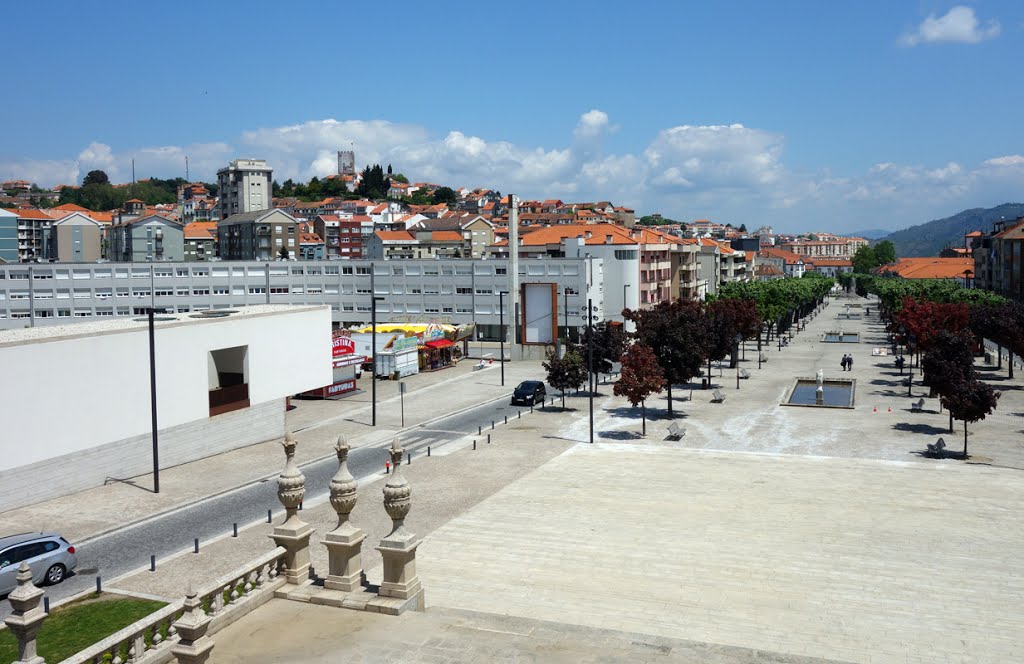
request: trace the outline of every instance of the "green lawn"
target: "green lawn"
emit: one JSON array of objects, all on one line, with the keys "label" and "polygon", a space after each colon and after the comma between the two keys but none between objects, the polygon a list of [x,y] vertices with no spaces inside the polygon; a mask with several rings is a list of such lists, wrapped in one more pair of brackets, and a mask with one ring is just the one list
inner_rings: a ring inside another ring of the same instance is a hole
[{"label": "green lawn", "polygon": [[[53,609],[44,622],[38,637],[38,653],[48,662],[57,663],[116,632],[130,624],[164,607],[165,603],[115,595],[105,594],[96,599],[94,595]],[[17,641],[7,629],[0,631],[0,662],[11,662],[17,659]]]}]

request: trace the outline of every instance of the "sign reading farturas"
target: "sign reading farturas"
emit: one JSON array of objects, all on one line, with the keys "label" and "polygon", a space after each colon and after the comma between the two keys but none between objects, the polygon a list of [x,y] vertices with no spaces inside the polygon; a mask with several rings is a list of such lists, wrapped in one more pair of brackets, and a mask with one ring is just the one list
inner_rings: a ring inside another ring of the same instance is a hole
[{"label": "sign reading farturas", "polygon": [[444,337],[444,329],[439,325],[435,323],[432,323],[427,326],[423,336],[423,341],[427,342],[445,338]]}]

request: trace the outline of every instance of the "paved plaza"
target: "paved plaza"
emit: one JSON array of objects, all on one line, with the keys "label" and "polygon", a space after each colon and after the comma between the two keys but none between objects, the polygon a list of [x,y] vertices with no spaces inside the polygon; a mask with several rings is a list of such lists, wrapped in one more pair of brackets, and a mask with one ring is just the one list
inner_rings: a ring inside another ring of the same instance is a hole
[{"label": "paved plaza", "polygon": [[[566,411],[551,406],[496,425],[490,445],[473,431],[402,467],[414,494],[406,527],[424,539],[417,558],[428,611],[392,617],[275,600],[215,636],[214,661],[573,662],[930,662],[1024,662],[1024,576],[1017,561],[1023,556],[1024,462],[1024,378],[978,366],[1003,394],[996,416],[970,426],[970,460],[927,458],[920,453],[941,435],[954,453],[963,445],[962,422],[952,436],[934,398],[915,414],[890,357],[872,357],[870,349],[887,345],[877,316],[837,321],[844,299],[825,308],[786,348],[764,347],[767,361],[759,371],[753,343],[742,366],[753,374],[736,389],[735,372],[714,368],[712,384],[726,394],[725,404],[711,403],[711,390],[675,389],[675,420],[688,431],[681,441],[666,441],[665,396],[648,401],[647,437],[640,437],[639,413],[601,384],[595,403],[595,446],[588,445],[587,398],[570,394]],[[189,583],[198,587],[269,550],[268,524],[253,524],[238,533],[161,562],[157,572],[142,571],[108,583],[111,590],[176,599]],[[362,426],[363,404],[302,404],[292,418],[305,460],[327,453],[331,436]],[[812,376],[821,368],[827,376],[857,380],[856,406],[851,410],[779,406],[797,376]],[[370,583],[382,579],[377,545],[391,526],[381,503],[382,474],[362,481],[352,522],[367,533],[362,555]],[[279,449],[258,446],[238,451],[240,472],[234,479],[182,467],[176,479],[190,496],[201,493],[203,480],[224,485],[277,472],[284,458]],[[474,374],[465,367],[433,381],[458,404],[501,392],[494,373]],[[329,503],[308,501],[301,517],[318,529],[310,548],[316,575],[326,575],[328,555],[320,540],[337,522]],[[422,422],[438,407],[425,391],[406,403]],[[839,328],[862,335],[858,344],[822,344],[821,334]],[[539,374],[537,363],[511,364],[509,383]],[[83,513],[102,514],[100,491],[79,496]],[[392,426],[355,440],[378,441],[396,432]],[[855,357],[852,373],[838,367],[844,352]],[[925,395],[927,388],[913,384],[913,400]]]}]

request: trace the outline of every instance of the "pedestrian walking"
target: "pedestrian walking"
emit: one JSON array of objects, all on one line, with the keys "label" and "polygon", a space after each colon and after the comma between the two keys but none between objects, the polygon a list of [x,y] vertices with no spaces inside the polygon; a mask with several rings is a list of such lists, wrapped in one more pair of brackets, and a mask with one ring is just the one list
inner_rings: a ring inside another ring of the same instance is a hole
[{"label": "pedestrian walking", "polygon": [[841,360],[841,366],[843,371],[846,371],[848,355],[844,354]]},{"label": "pedestrian walking", "polygon": [[852,371],[853,362],[853,358],[850,354],[847,358],[847,371]]}]

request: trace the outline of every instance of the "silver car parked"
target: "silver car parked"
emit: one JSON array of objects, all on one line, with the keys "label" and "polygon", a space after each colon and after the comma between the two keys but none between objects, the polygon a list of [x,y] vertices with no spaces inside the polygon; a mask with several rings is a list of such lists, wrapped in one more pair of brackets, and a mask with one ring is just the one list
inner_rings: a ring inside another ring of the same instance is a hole
[{"label": "silver car parked", "polygon": [[28,562],[33,576],[33,583],[37,585],[60,583],[78,564],[75,547],[57,533],[45,533],[39,532],[0,537],[0,597],[7,595],[17,587],[16,574],[22,562]]}]

